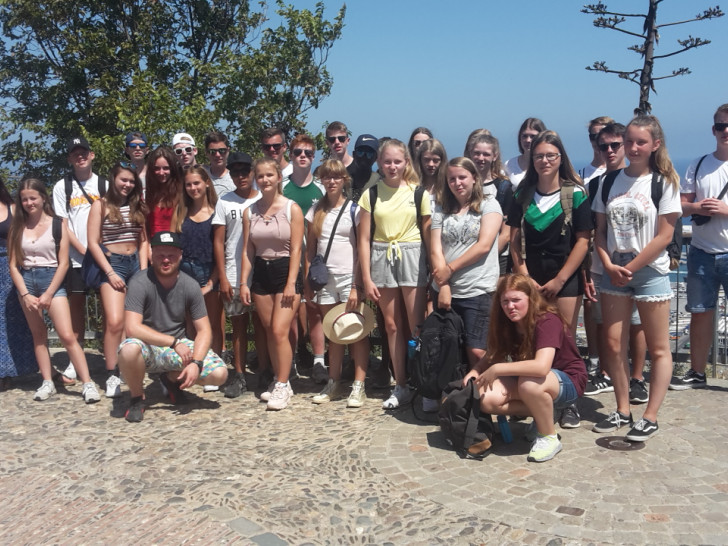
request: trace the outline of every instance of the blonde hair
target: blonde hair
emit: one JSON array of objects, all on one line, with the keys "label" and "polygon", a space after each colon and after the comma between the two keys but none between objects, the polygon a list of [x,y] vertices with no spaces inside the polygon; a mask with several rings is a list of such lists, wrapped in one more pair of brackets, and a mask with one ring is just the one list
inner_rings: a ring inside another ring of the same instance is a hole
[{"label": "blonde hair", "polygon": [[[343,191],[344,195],[348,195],[351,178],[344,164],[339,159],[328,159],[323,161],[318,170],[319,177],[322,179],[330,177],[337,178],[342,178],[344,181]],[[316,203],[314,210],[314,217],[311,226],[317,238],[321,237],[322,233],[323,225],[326,215],[333,209],[336,203],[331,203],[327,194]]]},{"label": "blonde hair", "polygon": [[395,148],[402,152],[404,156],[406,165],[403,174],[403,179],[407,184],[414,185],[419,185],[419,178],[413,166],[413,162],[407,147],[403,142],[397,139],[389,139],[381,143],[378,153],[378,163],[381,159],[385,150],[390,147]]},{"label": "blonde hair", "polygon": [[649,115],[638,115],[628,123],[626,130],[631,126],[646,128],[649,130],[653,141],[659,140],[660,144],[656,151],[651,153],[649,163],[651,171],[656,172],[663,176],[672,186],[679,193],[680,176],[675,170],[667,150],[664,132],[659,121],[655,116]]},{"label": "blonde hair", "polygon": [[[458,167],[467,170],[473,177],[475,182],[473,188],[469,201],[469,209],[478,215],[481,211],[480,206],[484,198],[482,180],[473,161],[469,158],[465,157],[457,157],[449,161],[446,168],[453,167]],[[451,214],[455,213],[459,210],[460,206],[448,183],[446,183],[443,189],[440,203],[445,214]]]},{"label": "blonde hair", "polygon": [[255,178],[256,171],[259,166],[268,165],[272,166],[275,170],[277,174],[279,181],[277,187],[277,191],[279,194],[283,194],[282,187],[282,170],[278,162],[271,158],[267,157],[256,159],[252,166],[252,171]]}]

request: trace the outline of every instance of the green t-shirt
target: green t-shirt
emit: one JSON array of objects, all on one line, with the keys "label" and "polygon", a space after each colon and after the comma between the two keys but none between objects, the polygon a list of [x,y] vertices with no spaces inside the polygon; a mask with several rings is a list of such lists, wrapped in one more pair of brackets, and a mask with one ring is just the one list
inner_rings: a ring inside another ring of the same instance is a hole
[{"label": "green t-shirt", "polygon": [[306,186],[300,187],[290,180],[284,180],[283,185],[283,195],[298,204],[301,209],[304,216],[312,206],[316,204],[323,196],[323,191],[318,180],[314,178],[314,180]]}]

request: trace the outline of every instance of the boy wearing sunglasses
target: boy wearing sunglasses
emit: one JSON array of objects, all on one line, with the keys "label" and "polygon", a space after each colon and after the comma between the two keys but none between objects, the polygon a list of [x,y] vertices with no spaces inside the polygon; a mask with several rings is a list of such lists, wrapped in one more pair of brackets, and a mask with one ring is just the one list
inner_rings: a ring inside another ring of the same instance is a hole
[{"label": "boy wearing sunglasses", "polygon": [[145,187],[146,169],[146,158],[149,152],[148,142],[146,136],[140,132],[131,132],[126,135],[124,155],[128,158],[133,165],[142,182],[142,186]]},{"label": "boy wearing sunglasses", "polygon": [[692,239],[688,254],[687,301],[686,310],[691,313],[690,338],[691,367],[683,377],[674,377],[669,388],[673,390],[683,390],[695,388],[703,388],[707,385],[705,371],[710,349],[715,334],[714,315],[721,284],[725,293],[728,293],[728,104],[723,104],[715,111],[712,132],[716,140],[716,150],[692,161],[681,184],[681,200],[683,216],[692,218]]},{"label": "boy wearing sunglasses", "polygon": [[353,157],[348,152],[348,147],[350,140],[347,126],[343,123],[339,121],[335,121],[328,125],[325,132],[326,136],[326,142],[329,149],[329,158],[339,160],[348,168],[353,161]]},{"label": "boy wearing sunglasses", "polygon": [[261,133],[261,149],[264,155],[276,161],[279,165],[281,169],[283,178],[290,176],[293,170],[292,164],[286,159],[285,154],[288,148],[286,142],[285,135],[282,130],[275,127],[265,128]]},{"label": "boy wearing sunglasses", "polygon": [[176,158],[183,169],[187,169],[197,164],[196,157],[198,151],[195,145],[195,142],[192,136],[186,133],[176,133],[173,138],[172,145]]},{"label": "boy wearing sunglasses", "polygon": [[233,181],[227,166],[227,162],[230,149],[229,141],[227,137],[224,133],[215,130],[206,135],[204,141],[205,151],[209,164],[204,166],[211,179],[218,198],[232,191],[236,191],[236,186]]}]

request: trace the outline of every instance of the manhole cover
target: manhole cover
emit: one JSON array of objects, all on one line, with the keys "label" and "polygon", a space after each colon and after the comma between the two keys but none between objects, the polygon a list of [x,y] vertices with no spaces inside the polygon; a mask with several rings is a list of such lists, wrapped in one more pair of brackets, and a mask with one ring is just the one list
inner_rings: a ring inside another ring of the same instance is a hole
[{"label": "manhole cover", "polygon": [[628,441],[622,436],[612,436],[610,437],[602,437],[596,440],[596,444],[609,450],[624,451],[634,451],[642,449],[646,446],[644,442],[632,442]]}]

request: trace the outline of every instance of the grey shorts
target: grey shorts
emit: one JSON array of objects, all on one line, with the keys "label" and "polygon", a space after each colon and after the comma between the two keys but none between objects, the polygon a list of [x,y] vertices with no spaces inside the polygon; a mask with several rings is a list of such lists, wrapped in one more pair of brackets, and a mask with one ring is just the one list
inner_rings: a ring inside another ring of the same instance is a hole
[{"label": "grey shorts", "polygon": [[329,272],[328,283],[321,289],[317,293],[314,299],[317,304],[322,305],[328,305],[340,303],[348,301],[352,284],[354,280],[353,274],[334,274]]},{"label": "grey shorts", "polygon": [[376,242],[372,244],[371,257],[371,277],[374,284],[379,288],[418,287],[427,285],[426,255],[423,242],[392,243]]}]

